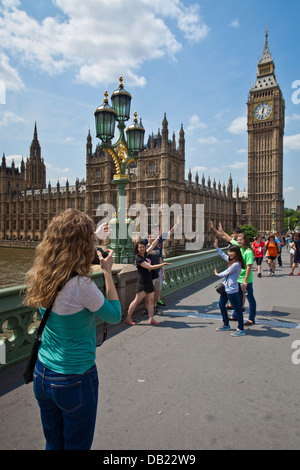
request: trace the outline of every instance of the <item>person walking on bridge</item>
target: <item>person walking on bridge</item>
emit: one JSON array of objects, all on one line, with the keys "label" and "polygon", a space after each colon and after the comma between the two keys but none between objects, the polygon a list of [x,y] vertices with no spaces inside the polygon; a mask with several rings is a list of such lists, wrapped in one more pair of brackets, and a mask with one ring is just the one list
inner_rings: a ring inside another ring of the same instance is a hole
[{"label": "person walking on bridge", "polygon": [[290,275],[294,275],[294,271],[296,267],[297,263],[299,268],[297,276],[300,276],[300,233],[296,233],[293,243],[292,242],[291,247],[295,250],[293,263],[292,268]]}]

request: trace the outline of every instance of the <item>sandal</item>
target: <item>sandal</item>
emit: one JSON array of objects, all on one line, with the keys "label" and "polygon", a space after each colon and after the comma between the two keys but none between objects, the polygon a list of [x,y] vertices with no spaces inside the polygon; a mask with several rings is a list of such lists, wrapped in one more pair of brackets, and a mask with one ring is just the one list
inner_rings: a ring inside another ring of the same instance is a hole
[{"label": "sandal", "polygon": [[255,324],[255,321],[249,320],[247,320],[244,324],[244,326],[251,326]]},{"label": "sandal", "polygon": [[127,317],[125,320],[125,322],[132,326],[132,325],[136,325],[136,323],[135,322],[131,320]]}]

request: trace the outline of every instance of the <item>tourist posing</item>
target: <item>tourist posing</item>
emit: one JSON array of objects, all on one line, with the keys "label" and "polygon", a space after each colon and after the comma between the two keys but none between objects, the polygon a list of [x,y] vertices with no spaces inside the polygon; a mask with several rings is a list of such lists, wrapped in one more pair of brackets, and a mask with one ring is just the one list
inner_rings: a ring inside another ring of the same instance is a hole
[{"label": "tourist posing", "polygon": [[91,265],[94,255],[94,222],[85,214],[76,210],[68,209],[55,217],[49,224],[42,241],[37,248],[33,268],[27,273],[26,282],[27,287],[25,301],[26,305],[38,308],[43,316],[47,307],[51,307],[50,314],[44,329],[33,378],[34,393],[39,405],[43,429],[46,440],[46,450],[89,450],[92,444],[95,426],[98,398],[98,375],[95,363],[96,349],[96,317],[116,325],[121,319],[121,309],[111,272],[113,262],[111,249],[104,260],[99,252],[100,263],[106,284],[106,298],[90,278]]},{"label": "tourist posing", "polygon": [[[246,234],[242,233],[237,237],[237,241],[232,238],[231,236],[224,232],[221,222],[217,230],[211,222],[211,227],[215,232],[218,236],[224,239],[233,245],[239,246],[241,251],[242,256],[245,264],[245,268],[241,269],[241,273],[238,279],[238,281],[240,288],[240,295],[242,303],[244,303],[243,295],[246,295],[248,300],[250,309],[249,318],[244,325],[251,326],[255,324],[256,310],[256,301],[254,297],[253,286],[253,278],[252,267],[254,259],[254,254],[251,248],[249,240]],[[230,319],[236,320],[235,312]]]},{"label": "tourist posing", "polygon": [[154,311],[154,289],[152,277],[152,271],[157,270],[166,265],[170,265],[171,263],[164,262],[156,265],[151,265],[149,262],[148,256],[157,244],[161,236],[158,236],[153,242],[147,250],[145,243],[141,241],[136,243],[135,248],[135,254],[136,256],[135,261],[138,272],[138,278],[136,288],[136,294],[135,298],[131,303],[128,309],[128,315],[125,321],[131,325],[135,325],[135,323],[132,319],[132,315],[139,304],[145,300],[145,306],[149,315],[149,324],[156,325],[160,323],[153,319]]},{"label": "tourist posing", "polygon": [[223,259],[228,262],[227,269],[219,273],[214,269],[215,275],[219,277],[226,277],[223,283],[225,287],[225,291],[220,295],[219,304],[223,320],[223,325],[216,331],[226,331],[230,330],[229,318],[226,307],[227,300],[229,300],[236,314],[238,322],[238,328],[231,336],[241,336],[245,335],[241,300],[239,292],[239,288],[238,279],[241,273],[241,269],[245,269],[244,261],[239,246],[230,246],[228,249],[228,255],[218,248],[218,242],[217,238],[214,242],[214,246]]}]

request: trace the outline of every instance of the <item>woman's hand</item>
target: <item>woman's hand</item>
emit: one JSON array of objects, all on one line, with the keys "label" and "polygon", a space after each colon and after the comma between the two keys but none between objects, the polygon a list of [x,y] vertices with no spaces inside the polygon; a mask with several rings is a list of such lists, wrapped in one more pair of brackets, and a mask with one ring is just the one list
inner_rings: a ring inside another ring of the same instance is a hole
[{"label": "woman's hand", "polygon": [[216,238],[213,243],[214,248],[217,248],[218,246],[218,239]]},{"label": "woman's hand", "polygon": [[214,273],[217,277],[218,276],[218,272],[216,268],[214,269]]},{"label": "woman's hand", "polygon": [[100,262],[101,269],[102,269],[104,273],[110,273],[113,265],[113,260],[112,256],[113,254],[113,250],[108,249],[107,252],[109,253],[107,257],[105,258],[104,259],[100,251],[97,250],[97,254],[99,258]]},{"label": "woman's hand", "polygon": [[101,240],[105,240],[110,234],[112,230],[110,226],[107,224],[104,223],[100,225],[99,224],[99,228],[98,226],[95,232],[95,235]]}]

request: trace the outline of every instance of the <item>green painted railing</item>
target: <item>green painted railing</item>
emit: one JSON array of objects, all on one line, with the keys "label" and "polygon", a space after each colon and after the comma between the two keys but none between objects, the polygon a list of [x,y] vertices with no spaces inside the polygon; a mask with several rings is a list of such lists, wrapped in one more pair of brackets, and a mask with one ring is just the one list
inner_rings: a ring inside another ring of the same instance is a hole
[{"label": "green painted railing", "polygon": [[207,251],[180,256],[166,259],[173,265],[169,266],[165,266],[165,282],[162,288],[162,294],[165,296],[191,285],[212,275],[214,268],[217,268],[219,271],[224,268],[225,264],[224,260],[217,254],[216,250]]},{"label": "green painted railing", "polygon": [[[15,363],[19,362],[25,359],[29,356],[35,336],[35,332],[40,320],[40,315],[37,309],[24,306],[23,301],[22,286],[19,286],[0,290],[0,370]],[[165,296],[182,289],[206,278],[212,275],[215,267],[220,271],[224,268],[225,264],[222,258],[214,250],[170,258],[167,261],[173,264],[165,267],[165,282],[162,288],[162,294]],[[99,289],[105,294],[105,284],[102,271],[94,272],[92,277]],[[116,268],[114,277],[118,291],[118,283],[116,279],[118,276],[125,277],[122,284],[128,292],[127,297],[134,297],[134,291],[126,288],[127,284],[126,274]],[[131,298],[126,299],[127,306],[131,301]],[[102,323],[99,319],[98,324]]]}]

